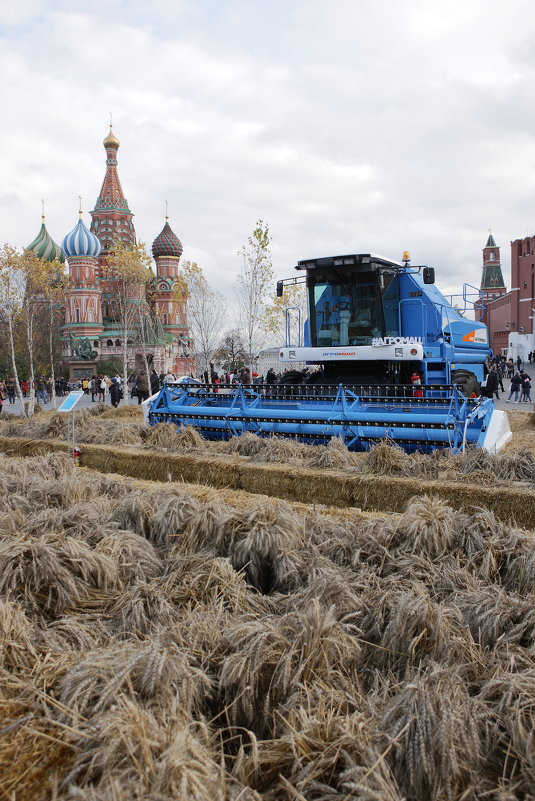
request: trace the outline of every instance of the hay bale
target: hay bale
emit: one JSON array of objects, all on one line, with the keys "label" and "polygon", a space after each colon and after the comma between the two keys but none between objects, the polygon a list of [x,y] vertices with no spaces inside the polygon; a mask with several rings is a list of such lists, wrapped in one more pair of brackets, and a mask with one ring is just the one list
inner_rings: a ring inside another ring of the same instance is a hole
[{"label": "hay bale", "polygon": [[149,449],[157,448],[166,449],[171,451],[186,452],[199,449],[204,450],[205,446],[205,440],[192,428],[188,428],[181,430],[173,423],[161,422],[150,428],[146,433],[145,439],[143,447]]},{"label": "hay bale", "polygon": [[344,442],[339,436],[330,440],[326,446],[315,446],[309,447],[307,452],[303,452],[306,466],[319,469],[333,469],[337,470],[357,467],[361,460],[357,454],[348,450]]},{"label": "hay bale", "polygon": [[376,475],[398,475],[407,476],[412,474],[414,467],[414,462],[411,456],[404,451],[392,441],[386,440],[372,446],[370,450],[365,453],[361,461],[361,468],[364,473],[370,473]]},{"label": "hay bale", "polygon": [[76,440],[81,443],[109,445],[111,444],[120,445],[139,445],[142,441],[142,436],[144,432],[144,424],[120,419],[117,421],[100,417],[98,420],[92,419],[85,419],[75,432]]},{"label": "hay bale", "polygon": [[[121,405],[116,408],[108,406],[104,404],[98,404],[100,419],[111,419],[116,420],[120,419],[143,422],[144,418],[141,405]],[[100,409],[104,406],[103,410]]]}]

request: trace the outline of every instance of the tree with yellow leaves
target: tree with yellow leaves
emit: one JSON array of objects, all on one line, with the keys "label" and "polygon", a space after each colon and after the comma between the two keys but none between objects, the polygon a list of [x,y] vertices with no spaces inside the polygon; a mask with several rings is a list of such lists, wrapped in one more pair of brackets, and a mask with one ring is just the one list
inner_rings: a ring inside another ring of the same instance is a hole
[{"label": "tree with yellow leaves", "polygon": [[[151,268],[151,260],[143,243],[129,247],[118,240],[106,256],[106,261],[102,270],[102,279],[109,284],[114,298],[115,317],[122,332],[123,352],[123,386],[126,404],[128,401],[128,364],[129,344],[140,331],[144,331],[143,320],[149,313],[146,297],[147,286],[153,279],[154,275]],[[147,386],[150,387],[150,378],[145,347],[144,350],[145,369],[147,374]]]},{"label": "tree with yellow leaves", "polygon": [[[23,415],[32,417],[35,406],[35,325],[38,315],[46,301],[46,294],[53,281],[54,272],[58,263],[44,261],[30,251],[21,252],[6,243],[0,251],[0,315],[7,329],[12,368],[16,391],[20,401]],[[28,370],[29,396],[28,405],[24,403],[18,375],[15,341],[17,328],[22,328],[25,347],[28,357]]]},{"label": "tree with yellow leaves", "polygon": [[295,345],[298,341],[302,341],[302,333],[307,311],[306,289],[304,283],[284,285],[283,296],[274,298],[272,303],[267,305],[263,321],[265,330],[274,338],[276,346],[282,346],[289,338],[289,345]]}]

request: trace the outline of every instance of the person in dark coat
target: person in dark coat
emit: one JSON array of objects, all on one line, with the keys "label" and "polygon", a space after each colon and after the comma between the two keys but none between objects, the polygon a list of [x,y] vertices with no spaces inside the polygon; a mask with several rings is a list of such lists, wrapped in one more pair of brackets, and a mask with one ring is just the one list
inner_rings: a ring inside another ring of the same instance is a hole
[{"label": "person in dark coat", "polygon": [[149,392],[146,371],[142,371],[137,374],[136,379],[136,392],[138,400],[138,406],[145,400],[149,397]]},{"label": "person in dark coat", "polygon": [[159,390],[160,386],[160,382],[157,374],[154,368],[150,375],[150,387],[151,395],[156,394]]},{"label": "person in dark coat", "polygon": [[514,393],[515,396],[515,403],[519,402],[518,401],[522,380],[519,372],[515,372],[511,380],[511,383],[509,396],[506,402],[510,402],[511,398]]},{"label": "person in dark coat", "polygon": [[487,377],[486,385],[483,394],[487,397],[492,398],[495,394],[497,399],[499,399],[498,390],[499,384],[499,380],[495,365],[492,365],[491,369]]},{"label": "person in dark coat", "polygon": [[109,388],[109,391],[111,403],[116,409],[118,406],[120,401],[123,397],[123,393],[119,382],[117,378],[112,378],[112,382]]}]

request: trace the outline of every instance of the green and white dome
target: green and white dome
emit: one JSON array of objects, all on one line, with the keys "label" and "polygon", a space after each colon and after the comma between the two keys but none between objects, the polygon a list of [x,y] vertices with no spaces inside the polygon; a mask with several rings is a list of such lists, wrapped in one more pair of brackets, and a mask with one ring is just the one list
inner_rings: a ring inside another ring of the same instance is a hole
[{"label": "green and white dome", "polygon": [[52,261],[56,259],[62,263],[65,263],[65,256],[62,250],[52,239],[48,233],[45,224],[45,218],[43,214],[41,228],[38,235],[26,249],[45,261]]}]

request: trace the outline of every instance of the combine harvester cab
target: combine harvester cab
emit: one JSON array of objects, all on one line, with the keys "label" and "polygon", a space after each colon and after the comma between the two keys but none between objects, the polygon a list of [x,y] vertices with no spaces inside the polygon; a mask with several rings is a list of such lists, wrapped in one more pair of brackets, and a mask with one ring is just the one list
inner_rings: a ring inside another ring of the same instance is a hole
[{"label": "combine harvester cab", "polygon": [[434,269],[409,265],[408,253],[403,264],[367,253],[299,262],[296,269],[302,272],[300,277],[278,282],[277,293],[282,296],[285,283],[305,283],[308,307],[304,344],[291,345],[289,340],[280,352],[281,365],[292,368],[297,361],[309,365],[307,371],[288,370],[279,384],[259,387],[241,386],[225,394],[213,386],[168,385],[147,405],[149,423],[173,421],[178,426],[193,426],[207,439],[226,439],[249,432],[262,436],[283,436],[314,444],[327,444],[332,438],[341,438],[350,450],[366,450],[377,441],[388,439],[410,452],[448,448],[458,453],[470,445],[497,452],[511,437],[506,413],[495,410],[492,399],[481,397],[480,385],[486,375],[490,353],[486,327],[460,315],[434,285]]}]

